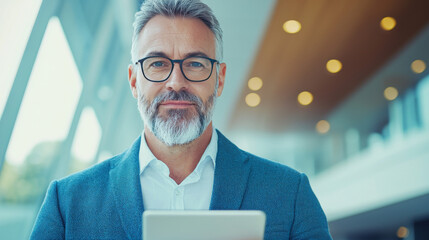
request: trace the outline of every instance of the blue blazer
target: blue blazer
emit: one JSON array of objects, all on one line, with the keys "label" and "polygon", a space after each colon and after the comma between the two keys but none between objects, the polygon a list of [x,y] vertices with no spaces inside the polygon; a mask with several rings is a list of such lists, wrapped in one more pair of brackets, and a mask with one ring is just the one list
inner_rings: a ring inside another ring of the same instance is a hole
[{"label": "blue blazer", "polygon": [[[33,228],[30,239],[142,239],[142,215],[144,208],[140,183],[138,158],[139,154],[140,138],[138,138],[128,150],[123,153],[83,171],[51,183]],[[218,149],[210,210],[263,210],[266,214],[266,227],[264,239],[280,240],[285,239],[315,239],[320,240],[331,239],[325,215],[309,184],[307,177],[288,167],[274,162],[263,159],[241,150],[218,132]]]}]

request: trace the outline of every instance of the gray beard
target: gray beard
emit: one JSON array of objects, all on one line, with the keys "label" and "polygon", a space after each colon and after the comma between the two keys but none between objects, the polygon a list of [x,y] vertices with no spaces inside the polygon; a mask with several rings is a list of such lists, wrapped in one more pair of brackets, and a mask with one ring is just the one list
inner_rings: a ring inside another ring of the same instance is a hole
[{"label": "gray beard", "polygon": [[[205,130],[211,121],[217,93],[217,86],[214,92],[207,100],[206,103],[196,96],[186,91],[174,92],[176,91],[171,91],[160,94],[154,98],[153,102],[149,102],[138,90],[138,108],[144,123],[155,136],[162,142],[168,146],[183,145],[190,143],[199,137]],[[166,111],[166,116],[161,116],[159,112],[159,104],[167,100],[180,100],[194,102],[195,111],[189,108],[185,109],[170,109]]]}]

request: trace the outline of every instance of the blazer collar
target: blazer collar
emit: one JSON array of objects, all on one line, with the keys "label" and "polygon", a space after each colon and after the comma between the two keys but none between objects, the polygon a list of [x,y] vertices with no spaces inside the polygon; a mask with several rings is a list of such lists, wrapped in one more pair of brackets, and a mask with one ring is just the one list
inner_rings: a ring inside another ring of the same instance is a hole
[{"label": "blazer collar", "polygon": [[214,178],[212,197],[210,206],[210,210],[236,210],[240,209],[242,201],[247,184],[247,180],[249,175],[250,169],[247,156],[236,146],[232,143],[224,136],[220,132],[216,130],[218,134],[218,148]]},{"label": "blazer collar", "polygon": [[[144,208],[141,189],[139,169],[139,152],[141,137],[138,137],[130,148],[115,161],[111,163],[111,168],[110,175],[112,182],[115,199],[115,203],[124,229],[129,239],[141,239],[142,233],[142,215]],[[216,161],[212,197],[210,205],[210,210],[238,210],[240,208],[246,187],[250,169],[247,156],[239,148],[229,141],[226,137],[216,130],[218,134],[218,149]]]},{"label": "blazer collar", "polygon": [[111,168],[110,175],[112,182],[115,199],[115,203],[124,229],[129,239],[141,239],[142,235],[142,214],[144,209],[142,197],[139,173],[139,162],[138,157],[141,137],[139,137],[125,153],[116,161],[111,163]]}]

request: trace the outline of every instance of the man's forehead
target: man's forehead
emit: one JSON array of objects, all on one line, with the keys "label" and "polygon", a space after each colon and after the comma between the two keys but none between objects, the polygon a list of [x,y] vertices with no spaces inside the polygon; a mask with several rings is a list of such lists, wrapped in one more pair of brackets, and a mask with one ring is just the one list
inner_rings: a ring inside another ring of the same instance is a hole
[{"label": "man's forehead", "polygon": [[157,15],[153,17],[145,24],[145,25],[142,30],[142,31],[146,28],[150,27],[152,25],[160,26],[161,25],[165,28],[159,30],[167,30],[173,33],[174,31],[180,32],[184,31],[184,29],[188,26],[192,26],[191,30],[198,28],[204,29],[206,31],[211,32],[211,31],[203,21],[197,18],[181,16],[171,16]]},{"label": "man's forehead", "polygon": [[139,34],[138,43],[139,55],[143,54],[146,55],[151,52],[162,52],[167,55],[174,54],[170,51],[181,53],[179,54],[188,54],[194,52],[199,52],[205,55],[213,55],[215,52],[215,37],[211,30],[199,19],[183,17],[167,17],[158,15],[149,20],[148,22]]}]

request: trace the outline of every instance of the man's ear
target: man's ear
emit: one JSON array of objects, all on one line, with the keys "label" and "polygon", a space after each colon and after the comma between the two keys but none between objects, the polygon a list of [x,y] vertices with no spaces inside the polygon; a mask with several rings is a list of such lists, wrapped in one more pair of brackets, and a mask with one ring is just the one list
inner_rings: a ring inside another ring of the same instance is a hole
[{"label": "man's ear", "polygon": [[134,70],[134,65],[130,64],[128,68],[128,77],[130,88],[132,92],[132,94],[137,100],[138,94],[137,96],[136,79],[136,74]]},{"label": "man's ear", "polygon": [[222,93],[224,86],[226,71],[226,64],[224,63],[220,63],[219,66],[219,73],[218,77],[219,79],[218,86],[217,97],[220,97]]}]

